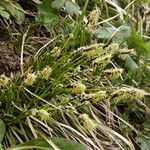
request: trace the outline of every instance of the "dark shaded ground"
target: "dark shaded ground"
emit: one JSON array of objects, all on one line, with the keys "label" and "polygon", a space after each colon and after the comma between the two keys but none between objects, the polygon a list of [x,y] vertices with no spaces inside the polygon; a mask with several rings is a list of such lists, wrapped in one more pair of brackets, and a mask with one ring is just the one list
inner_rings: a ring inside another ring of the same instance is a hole
[{"label": "dark shaded ground", "polygon": [[15,73],[19,71],[20,69],[20,60],[19,56],[14,53],[14,51],[9,48],[5,42],[5,41],[2,40],[2,38],[0,38],[0,74],[6,73],[4,74],[10,75],[11,71],[12,73],[16,72]]}]

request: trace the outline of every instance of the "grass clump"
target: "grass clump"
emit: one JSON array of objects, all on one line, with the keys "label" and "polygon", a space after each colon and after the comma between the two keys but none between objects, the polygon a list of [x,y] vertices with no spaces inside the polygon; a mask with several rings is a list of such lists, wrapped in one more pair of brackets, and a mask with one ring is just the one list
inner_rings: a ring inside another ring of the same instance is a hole
[{"label": "grass clump", "polygon": [[[65,38],[60,40],[60,44],[56,43],[45,50],[41,51],[39,56],[34,58],[29,62],[25,64],[23,69],[25,73],[20,76],[16,76],[12,78],[9,85],[1,87],[1,118],[6,124],[7,131],[3,141],[3,147],[6,148],[26,141],[35,138],[41,138],[46,137],[46,139],[56,137],[61,137],[76,141],[84,145],[88,149],[94,147],[97,149],[103,148],[104,149],[110,146],[113,148],[125,146],[134,149],[133,144],[123,135],[118,134],[103,120],[107,118],[105,115],[105,111],[101,114],[100,110],[105,104],[105,108],[112,104],[120,102],[120,99],[124,99],[125,96],[127,99],[138,98],[144,98],[144,91],[140,96],[138,90],[131,88],[120,87],[118,83],[121,79],[122,69],[118,68],[114,68],[112,61],[114,56],[118,53],[119,49],[117,44],[111,44],[106,47],[101,46],[91,47],[92,55],[85,54],[81,47],[75,50],[71,43],[74,39],[66,40]],[[61,52],[57,58],[51,52],[58,44]],[[67,42],[67,46],[63,50],[65,39]],[[110,142],[111,140],[111,146],[105,141]],[[115,119],[111,120],[115,125]],[[98,54],[97,49],[101,49]],[[114,90],[117,86],[118,90]],[[84,49],[88,48],[86,45]],[[109,57],[109,59],[103,59]]]}]

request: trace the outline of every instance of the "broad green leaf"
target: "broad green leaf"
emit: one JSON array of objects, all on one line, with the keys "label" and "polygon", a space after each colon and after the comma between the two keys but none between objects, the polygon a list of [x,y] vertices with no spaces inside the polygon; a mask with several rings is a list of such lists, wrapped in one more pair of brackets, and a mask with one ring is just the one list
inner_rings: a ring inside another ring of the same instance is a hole
[{"label": "broad green leaf", "polygon": [[5,124],[0,118],[0,144],[1,144],[5,134],[6,130]]},{"label": "broad green leaf", "polygon": [[63,138],[53,138],[52,141],[62,150],[86,150],[86,148],[80,144],[73,141],[68,140]]},{"label": "broad green leaf", "polygon": [[21,6],[17,3],[2,1],[0,1],[0,5],[5,8],[6,11],[9,12],[16,20],[18,24],[19,22],[19,24],[23,22],[25,18],[25,15]]},{"label": "broad green leaf", "polygon": [[65,4],[65,11],[72,16],[74,15],[74,14],[78,16],[80,13],[80,8],[77,3],[74,3],[70,1],[67,1]]},{"label": "broad green leaf", "polygon": [[[53,148],[45,141],[41,139],[36,139],[29,141],[18,145],[18,146],[11,148],[6,149],[8,150],[25,150],[33,148],[44,150],[53,150]],[[60,138],[54,138],[52,139],[51,139],[54,143],[56,145],[62,150],[86,150],[83,146],[75,142],[67,140],[68,139]]]},{"label": "broad green leaf", "polygon": [[125,59],[125,66],[129,71],[133,72],[137,70],[139,68],[135,61],[128,55],[127,55]]},{"label": "broad green leaf", "polygon": [[96,30],[96,34],[98,38],[104,39],[108,39],[109,38],[113,35],[114,39],[116,37],[118,37],[123,39],[129,37],[131,34],[130,27],[126,26],[122,26],[117,32],[117,28],[113,27],[100,27]]},{"label": "broad green leaf", "polygon": [[150,146],[150,137],[147,137],[147,139],[144,135],[143,137],[141,136],[142,137],[137,137],[136,139],[140,144],[140,146],[141,150],[149,150]]},{"label": "broad green leaf", "polygon": [[116,30],[115,28],[111,27],[105,28],[107,27],[100,27],[96,30],[96,34],[98,38],[107,39],[111,37],[112,35]]},{"label": "broad green leaf", "polygon": [[66,0],[55,0],[51,3],[51,7],[54,8],[59,9],[63,7],[65,3]]},{"label": "broad green leaf", "polygon": [[8,12],[4,11],[0,11],[0,15],[4,18],[9,19],[10,18],[10,14]]},{"label": "broad green leaf", "polygon": [[1,6],[0,7],[0,15],[4,18],[9,19],[10,18],[10,14],[6,11],[5,12],[5,8]]},{"label": "broad green leaf", "polygon": [[59,19],[59,14],[57,10],[53,8],[51,8],[51,2],[49,1],[44,1],[43,3],[38,6],[38,15],[36,16],[36,20],[41,23],[46,27],[48,31],[52,31],[50,30],[58,23]]},{"label": "broad green leaf", "polygon": [[131,33],[131,28],[128,26],[124,26],[126,25],[122,26],[118,32],[116,34],[117,37],[126,38],[130,37]]},{"label": "broad green leaf", "polygon": [[0,11],[5,10],[4,7],[0,6]]},{"label": "broad green leaf", "polygon": [[53,150],[49,144],[45,141],[41,139],[33,139],[35,140],[31,140],[27,142],[25,142],[14,147],[6,149],[9,150],[23,150],[31,149],[35,148],[33,149],[46,150]]}]

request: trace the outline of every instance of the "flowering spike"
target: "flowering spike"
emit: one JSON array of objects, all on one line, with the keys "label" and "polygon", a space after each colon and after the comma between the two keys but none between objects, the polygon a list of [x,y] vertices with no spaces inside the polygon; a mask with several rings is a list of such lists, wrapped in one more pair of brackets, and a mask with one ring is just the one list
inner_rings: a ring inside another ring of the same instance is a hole
[{"label": "flowering spike", "polygon": [[52,68],[48,67],[45,67],[41,72],[43,78],[47,80],[48,80],[50,76],[52,73]]},{"label": "flowering spike", "polygon": [[26,76],[25,82],[26,84],[31,86],[32,85],[33,85],[36,80],[37,76],[36,77],[35,73],[28,73]]}]

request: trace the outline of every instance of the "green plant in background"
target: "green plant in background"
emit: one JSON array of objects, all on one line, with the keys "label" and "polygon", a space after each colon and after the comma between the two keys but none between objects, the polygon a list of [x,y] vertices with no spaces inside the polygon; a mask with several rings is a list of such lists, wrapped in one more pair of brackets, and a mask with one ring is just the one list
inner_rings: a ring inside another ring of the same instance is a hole
[{"label": "green plant in background", "polygon": [[16,22],[20,24],[21,23],[24,21],[25,17],[24,11],[20,5],[16,2],[2,0],[1,2],[0,0],[0,14],[3,18],[7,19],[11,19],[10,18],[12,15],[16,20]]},{"label": "green plant in background", "polygon": [[[71,1],[61,0],[54,0],[56,1],[48,0],[44,0],[43,3],[38,6],[38,10],[37,21],[41,23],[46,27],[48,31],[53,32],[57,32],[55,31],[58,30],[60,31],[57,31],[59,33],[72,28],[74,24],[74,19],[70,17],[76,16],[78,16],[80,13],[80,8],[77,3],[74,2],[70,0]],[[70,16],[63,18],[63,16],[60,20],[60,12],[65,14],[66,13]]]}]

